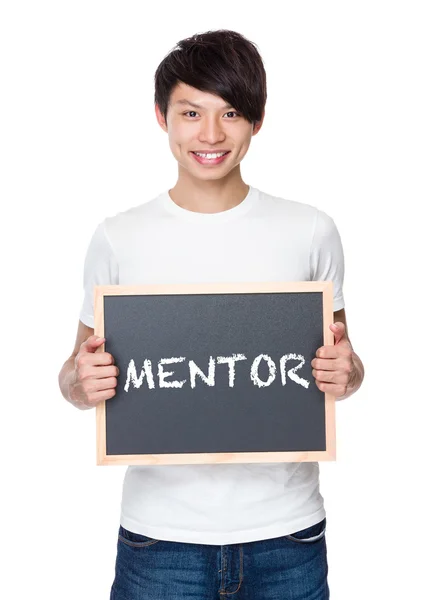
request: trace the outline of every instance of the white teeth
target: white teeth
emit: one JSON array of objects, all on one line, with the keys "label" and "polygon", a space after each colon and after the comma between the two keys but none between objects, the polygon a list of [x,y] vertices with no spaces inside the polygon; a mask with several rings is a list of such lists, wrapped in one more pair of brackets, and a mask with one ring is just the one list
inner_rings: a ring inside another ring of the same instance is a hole
[{"label": "white teeth", "polygon": [[225,155],[227,152],[220,153],[204,154],[196,152],[193,152],[197,155],[208,159],[212,159],[220,157]]}]

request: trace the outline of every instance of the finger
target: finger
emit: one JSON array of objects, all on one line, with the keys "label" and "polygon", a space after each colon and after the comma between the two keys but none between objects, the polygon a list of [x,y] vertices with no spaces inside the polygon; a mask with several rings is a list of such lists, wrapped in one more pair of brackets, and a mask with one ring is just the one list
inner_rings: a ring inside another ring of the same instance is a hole
[{"label": "finger", "polygon": [[91,372],[91,377],[98,379],[101,379],[109,377],[118,377],[119,373],[119,368],[115,365],[111,365],[109,366],[99,366]]},{"label": "finger", "polygon": [[87,366],[105,366],[114,364],[114,357],[110,353],[104,352],[97,352],[93,353],[85,352],[81,352],[77,355],[76,359],[78,366],[82,367]]},{"label": "finger", "polygon": [[317,349],[316,353],[316,357],[321,358],[327,358],[331,359],[333,358],[337,358],[339,354],[339,351],[337,347],[333,345],[326,345]]},{"label": "finger", "polygon": [[337,370],[339,365],[338,361],[339,360],[335,358],[327,359],[316,358],[311,361],[311,365],[313,369],[320,370],[332,371]]},{"label": "finger", "polygon": [[115,396],[116,394],[116,389],[111,388],[113,389],[108,389],[97,392],[93,392],[88,395],[88,403],[93,406],[100,403],[101,402],[109,399]]},{"label": "finger", "polygon": [[324,382],[328,383],[332,383],[333,381],[333,376],[335,372],[333,371],[322,371],[313,369],[312,372],[313,377],[320,383]]},{"label": "finger", "polygon": [[80,347],[80,351],[83,352],[95,353],[98,347],[102,345],[104,343],[105,339],[104,337],[100,337],[95,335],[92,335],[83,342]]},{"label": "finger", "polygon": [[92,365],[98,366],[113,365],[115,361],[114,362],[114,358],[110,353],[106,352],[101,352],[99,353],[95,353],[88,359]]},{"label": "finger", "polygon": [[337,398],[345,394],[347,390],[346,385],[342,385],[334,384],[323,382],[316,381],[316,384],[321,391],[325,393],[329,394]]},{"label": "finger", "polygon": [[339,385],[347,384],[348,379],[348,375],[346,373],[335,371],[325,371],[312,369],[312,374],[315,379],[320,382],[333,383]]},{"label": "finger", "polygon": [[323,346],[316,351],[316,357],[321,358],[329,358],[329,359],[345,357],[350,357],[352,352],[350,343],[344,339],[340,343],[334,346],[330,345]]},{"label": "finger", "polygon": [[333,331],[334,335],[334,344],[338,344],[345,336],[345,324],[339,321],[332,324],[330,326],[331,331]]},{"label": "finger", "polygon": [[94,384],[91,389],[92,392],[95,392],[102,391],[115,388],[117,385],[117,378],[115,377],[105,377],[107,378],[102,378],[94,380]]}]

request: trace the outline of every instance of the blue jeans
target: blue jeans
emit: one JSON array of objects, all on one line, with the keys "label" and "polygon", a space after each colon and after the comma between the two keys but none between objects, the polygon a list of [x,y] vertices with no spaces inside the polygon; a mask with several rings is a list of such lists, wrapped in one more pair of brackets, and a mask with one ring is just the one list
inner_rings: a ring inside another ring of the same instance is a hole
[{"label": "blue jeans", "polygon": [[328,570],[325,532],[326,518],[319,523],[290,535],[259,541],[226,545],[210,545],[156,540],[127,530],[120,525],[118,539],[114,581],[111,590],[110,600],[217,600],[229,598],[236,600],[329,600],[329,591],[327,577]]}]

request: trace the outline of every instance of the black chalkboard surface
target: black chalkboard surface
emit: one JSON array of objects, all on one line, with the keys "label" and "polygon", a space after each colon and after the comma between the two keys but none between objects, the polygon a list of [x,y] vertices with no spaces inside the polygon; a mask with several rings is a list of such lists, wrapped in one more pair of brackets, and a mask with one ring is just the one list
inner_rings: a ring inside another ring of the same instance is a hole
[{"label": "black chalkboard surface", "polygon": [[107,338],[100,351],[111,352],[120,371],[114,397],[97,406],[97,464],[178,464],[183,463],[308,461],[335,460],[335,399],[319,390],[312,375],[311,362],[320,346],[334,343],[329,324],[333,322],[332,281],[268,283],[106,286],[95,286],[95,334]]}]

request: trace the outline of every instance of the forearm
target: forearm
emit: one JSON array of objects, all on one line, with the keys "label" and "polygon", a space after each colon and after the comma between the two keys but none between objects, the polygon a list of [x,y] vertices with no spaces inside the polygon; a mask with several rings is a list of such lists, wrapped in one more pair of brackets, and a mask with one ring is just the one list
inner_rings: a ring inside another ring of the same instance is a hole
[{"label": "forearm", "polygon": [[360,387],[363,381],[364,377],[364,367],[362,362],[358,355],[352,350],[352,370],[350,380],[347,386],[346,392],[343,396],[335,398],[338,400],[343,400],[347,398],[356,392]]}]

